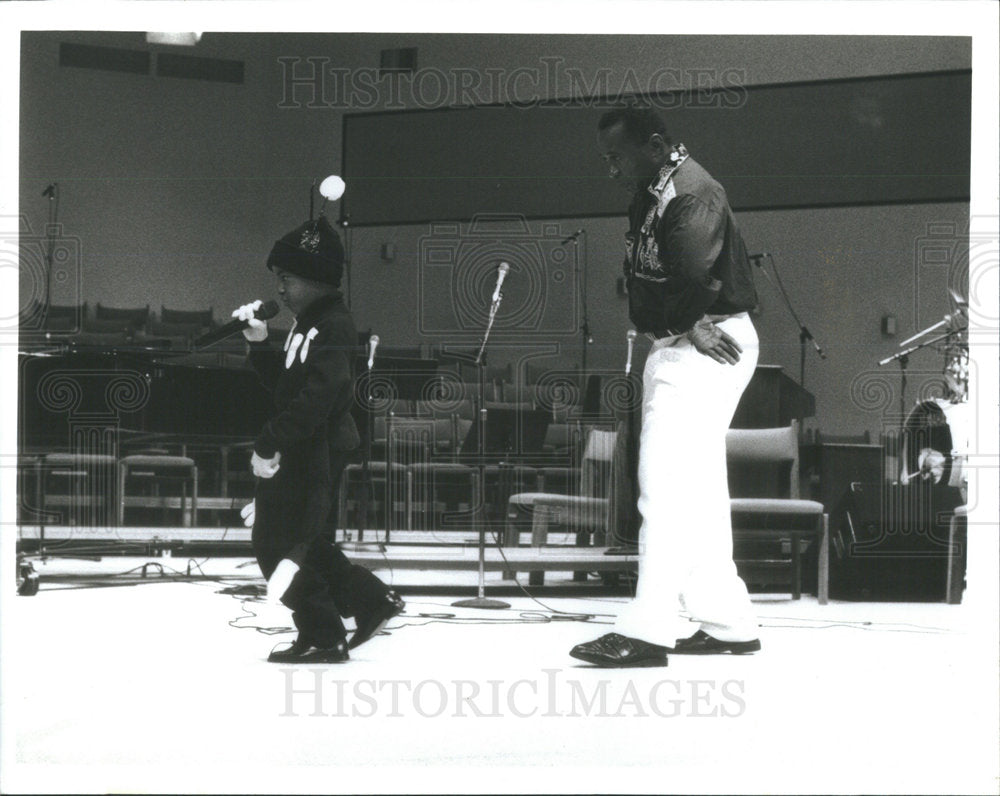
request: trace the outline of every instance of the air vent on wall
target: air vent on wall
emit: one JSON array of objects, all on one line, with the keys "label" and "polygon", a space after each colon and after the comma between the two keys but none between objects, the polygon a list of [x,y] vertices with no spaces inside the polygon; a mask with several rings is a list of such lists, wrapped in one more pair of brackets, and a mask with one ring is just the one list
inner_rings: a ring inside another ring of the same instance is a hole
[{"label": "air vent on wall", "polygon": [[151,58],[150,52],[100,46],[68,43],[62,42],[59,51],[59,66],[96,69],[137,74],[149,74]]},{"label": "air vent on wall", "polygon": [[183,78],[242,84],[244,80],[244,62],[240,61],[219,59],[169,53],[158,53],[156,64],[156,72],[157,76]]}]

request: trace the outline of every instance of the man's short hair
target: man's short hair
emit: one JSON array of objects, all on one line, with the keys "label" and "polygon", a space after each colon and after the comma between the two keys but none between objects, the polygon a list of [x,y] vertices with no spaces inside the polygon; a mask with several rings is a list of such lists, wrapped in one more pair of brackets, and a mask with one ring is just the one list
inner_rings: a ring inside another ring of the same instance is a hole
[{"label": "man's short hair", "polygon": [[649,106],[629,105],[614,108],[603,114],[598,123],[598,130],[603,131],[621,123],[625,134],[632,143],[639,145],[647,143],[651,135],[655,133],[660,135],[668,146],[672,146],[672,141],[666,131],[665,125],[661,117]]}]

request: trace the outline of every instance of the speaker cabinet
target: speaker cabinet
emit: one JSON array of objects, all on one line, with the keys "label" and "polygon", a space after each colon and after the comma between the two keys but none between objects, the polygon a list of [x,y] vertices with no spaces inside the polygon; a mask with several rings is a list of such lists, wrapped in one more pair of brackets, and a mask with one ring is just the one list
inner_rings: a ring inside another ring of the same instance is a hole
[{"label": "speaker cabinet", "polygon": [[949,540],[949,527],[956,508],[962,503],[958,489],[916,481],[907,486],[885,482],[853,482],[831,513],[831,533],[832,543],[830,595],[835,599],[885,601],[944,601],[947,597],[949,565],[959,562],[955,570],[964,578],[966,549],[964,534]]}]

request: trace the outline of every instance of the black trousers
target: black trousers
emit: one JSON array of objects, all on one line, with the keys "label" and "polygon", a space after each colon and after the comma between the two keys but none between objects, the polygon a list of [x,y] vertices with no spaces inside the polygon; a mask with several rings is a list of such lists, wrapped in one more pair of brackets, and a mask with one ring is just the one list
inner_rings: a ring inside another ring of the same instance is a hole
[{"label": "black trousers", "polygon": [[252,534],[254,552],[265,579],[269,579],[282,559],[292,557],[300,567],[281,601],[293,611],[293,619],[302,638],[317,647],[331,647],[347,635],[342,618],[363,614],[380,604],[388,590],[384,583],[363,566],[353,565],[327,532],[333,501],[347,458],[338,456],[331,463],[332,485],[318,485],[308,480],[308,473],[283,468],[273,479],[259,481],[255,496],[255,519]]}]

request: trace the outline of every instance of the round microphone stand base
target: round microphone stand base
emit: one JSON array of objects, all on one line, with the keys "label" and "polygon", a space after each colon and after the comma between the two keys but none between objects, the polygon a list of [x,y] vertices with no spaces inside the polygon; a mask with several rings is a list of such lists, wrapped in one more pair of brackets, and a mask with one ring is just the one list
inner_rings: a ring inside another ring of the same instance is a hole
[{"label": "round microphone stand base", "polygon": [[[512,607],[507,603],[499,600],[490,599],[485,597],[485,524],[481,524],[479,531],[479,545],[478,588],[477,597],[457,601],[451,604],[455,607],[464,607],[486,609],[504,609]],[[485,465],[481,465],[479,489],[483,489]],[[479,438],[480,451],[482,451],[483,438],[482,433]],[[482,491],[478,497],[482,500]]]},{"label": "round microphone stand base", "polygon": [[454,602],[451,605],[455,607],[464,607],[486,609],[505,609],[510,608],[510,604],[502,601],[483,597],[477,597],[475,598],[465,599]]}]

